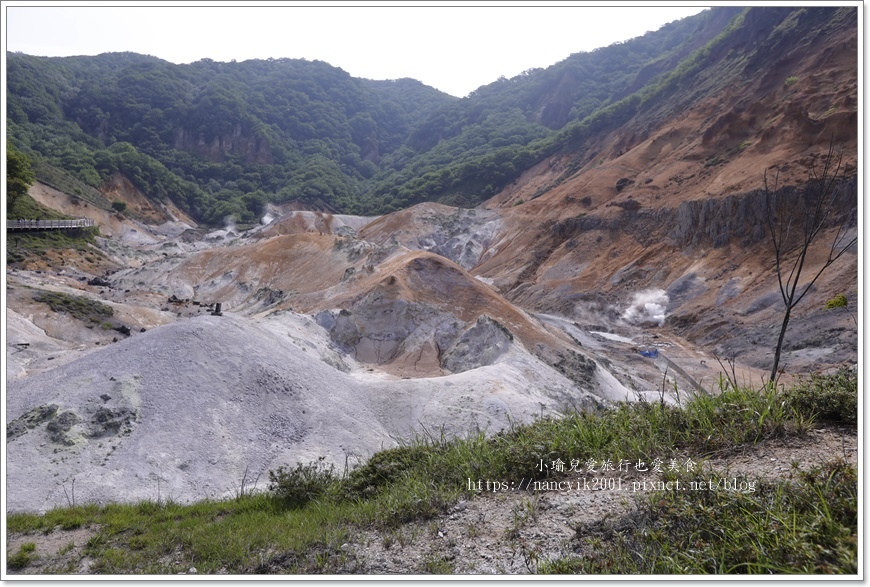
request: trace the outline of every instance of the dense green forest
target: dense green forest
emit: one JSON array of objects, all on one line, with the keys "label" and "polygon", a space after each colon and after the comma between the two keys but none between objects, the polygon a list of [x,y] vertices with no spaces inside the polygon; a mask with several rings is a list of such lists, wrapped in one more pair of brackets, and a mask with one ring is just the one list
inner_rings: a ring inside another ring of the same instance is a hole
[{"label": "dense green forest", "polygon": [[98,188],[115,173],[120,171],[150,198],[172,201],[199,221],[218,224],[231,215],[243,223],[257,220],[266,204],[298,201],[312,207],[339,212],[365,214],[384,213],[428,200],[463,206],[477,205],[517,178],[522,171],[558,150],[579,145],[592,133],[623,123],[645,102],[675,81],[675,72],[688,72],[739,18],[742,9],[722,6],[670,24],[643,36],[590,52],[576,54],[548,68],[527,71],[511,79],[502,78],[459,100],[411,79],[380,81],[358,79],[322,61],[276,59],[223,63],[206,59],[180,66],[152,57],[129,53],[104,54],[94,57],[45,58],[7,52],[7,134],[18,150],[34,160],[38,179],[45,179],[42,170],[61,170],[90,188]]}]

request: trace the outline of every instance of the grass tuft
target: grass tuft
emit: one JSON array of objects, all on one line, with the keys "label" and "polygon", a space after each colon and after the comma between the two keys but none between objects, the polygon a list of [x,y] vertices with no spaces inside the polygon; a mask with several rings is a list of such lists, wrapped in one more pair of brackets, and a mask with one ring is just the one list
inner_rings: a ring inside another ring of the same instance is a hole
[{"label": "grass tuft", "polygon": [[36,544],[32,542],[26,542],[21,545],[16,553],[8,557],[7,563],[9,568],[13,570],[20,570],[25,568],[34,562],[39,557],[35,554]]},{"label": "grass tuft", "polygon": [[293,508],[300,508],[315,500],[328,492],[337,482],[334,466],[325,464],[323,456],[317,462],[306,464],[298,463],[292,470],[282,466],[278,470],[269,472],[270,482],[269,489],[285,506]]}]

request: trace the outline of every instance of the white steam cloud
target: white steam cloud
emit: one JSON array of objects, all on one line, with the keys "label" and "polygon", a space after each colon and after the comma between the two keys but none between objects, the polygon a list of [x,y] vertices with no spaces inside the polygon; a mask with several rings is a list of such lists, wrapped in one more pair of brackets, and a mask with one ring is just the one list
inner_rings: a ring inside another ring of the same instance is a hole
[{"label": "white steam cloud", "polygon": [[267,203],[264,207],[260,222],[263,225],[268,225],[272,223],[277,217],[281,216],[281,212],[279,208],[271,203]]},{"label": "white steam cloud", "polygon": [[622,319],[626,322],[637,325],[646,324],[654,324],[660,326],[665,322],[667,307],[669,303],[669,298],[665,290],[659,289],[649,289],[633,294],[632,302],[622,315]]}]

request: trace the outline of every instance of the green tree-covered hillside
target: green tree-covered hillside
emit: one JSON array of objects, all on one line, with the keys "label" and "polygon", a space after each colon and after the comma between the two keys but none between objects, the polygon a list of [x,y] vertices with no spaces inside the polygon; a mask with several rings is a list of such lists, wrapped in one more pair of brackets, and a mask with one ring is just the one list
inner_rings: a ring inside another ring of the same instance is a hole
[{"label": "green tree-covered hillside", "polygon": [[206,59],[180,66],[152,57],[128,53],[105,54],[94,57],[46,58],[7,53],[8,135],[17,148],[36,162],[35,169],[59,168],[95,189],[116,172],[124,174],[151,199],[172,201],[202,222],[219,223],[230,214],[243,223],[257,219],[267,203],[299,202],[311,207],[349,213],[383,213],[428,200],[470,207],[492,196],[532,165],[587,133],[620,123],[620,107],[657,83],[722,31],[741,10],[723,6],[665,26],[658,31],[588,53],[578,53],[546,69],[528,71],[512,79],[500,79],[459,100],[413,80],[374,81],[356,78],[322,61],[276,59],[223,63]]}]

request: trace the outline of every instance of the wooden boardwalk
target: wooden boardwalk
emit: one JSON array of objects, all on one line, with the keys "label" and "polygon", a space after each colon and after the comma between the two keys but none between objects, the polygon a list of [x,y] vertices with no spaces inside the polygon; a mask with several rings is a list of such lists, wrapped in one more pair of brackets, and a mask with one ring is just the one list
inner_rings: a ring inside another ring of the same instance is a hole
[{"label": "wooden boardwalk", "polygon": [[94,220],[85,218],[79,219],[63,220],[27,219],[7,220],[6,223],[7,230],[14,231],[53,230],[63,230],[83,228],[94,226]]}]

